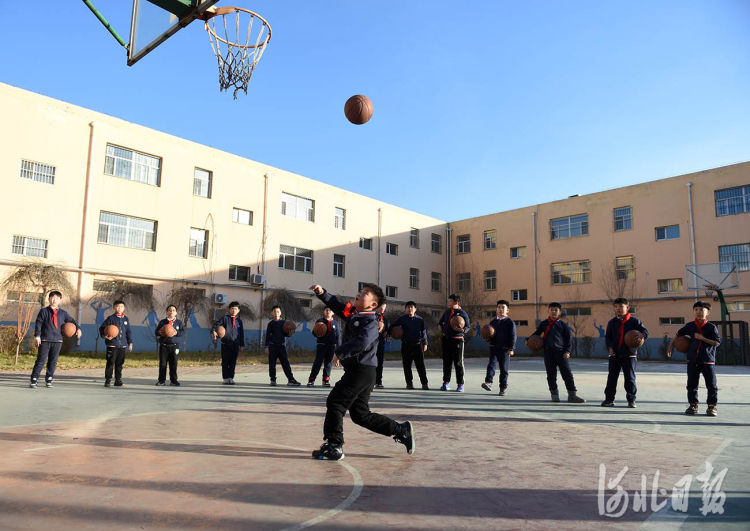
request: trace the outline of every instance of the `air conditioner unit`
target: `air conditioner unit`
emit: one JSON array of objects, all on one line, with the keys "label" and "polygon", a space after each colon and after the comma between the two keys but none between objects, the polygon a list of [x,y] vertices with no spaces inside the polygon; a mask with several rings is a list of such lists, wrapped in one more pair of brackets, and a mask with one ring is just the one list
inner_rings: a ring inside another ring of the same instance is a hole
[{"label": "air conditioner unit", "polygon": [[226,303],[227,297],[225,294],[219,293],[215,293],[214,296],[214,302],[219,304],[223,304]]},{"label": "air conditioner unit", "polygon": [[250,282],[251,284],[260,285],[264,285],[265,283],[265,276],[261,274],[251,274],[250,277]]}]

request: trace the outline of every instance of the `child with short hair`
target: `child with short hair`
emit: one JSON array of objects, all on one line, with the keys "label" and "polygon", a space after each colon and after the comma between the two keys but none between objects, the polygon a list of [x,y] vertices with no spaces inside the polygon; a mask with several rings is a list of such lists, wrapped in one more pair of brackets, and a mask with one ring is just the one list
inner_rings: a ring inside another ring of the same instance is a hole
[{"label": "child with short hair", "polygon": [[242,320],[239,317],[240,309],[240,305],[238,301],[233,301],[229,303],[227,314],[215,322],[212,327],[210,332],[212,340],[216,341],[218,337],[216,330],[218,326],[224,327],[225,333],[221,340],[222,373],[223,385],[234,385],[235,369],[239,353],[244,349],[244,328]]},{"label": "child with short hair", "polygon": [[[169,304],[166,308],[166,318],[159,321],[155,328],[155,334],[158,344],[158,350],[159,364],[157,386],[164,386],[166,382],[166,378],[167,366],[169,366],[170,385],[176,386],[180,386],[177,375],[177,369],[179,350],[179,338],[183,337],[185,331],[184,326],[181,320],[177,319],[177,310],[175,305]],[[176,334],[172,337],[166,337],[161,334],[161,329],[170,324],[175,330]]]},{"label": "child with short hair", "polygon": [[270,386],[276,386],[276,362],[279,361],[288,380],[287,386],[299,386],[302,384],[295,379],[289,362],[285,344],[286,340],[286,335],[283,330],[285,320],[281,318],[282,313],[280,306],[274,305],[271,310],[272,319],[268,322],[265,339],[265,352],[268,356]]},{"label": "child with short hair", "polygon": [[578,396],[572,372],[569,365],[572,333],[568,324],[561,320],[562,310],[561,304],[557,302],[551,302],[548,306],[548,318],[540,323],[534,334],[542,337],[544,346],[544,359],[550,393],[552,402],[560,402],[557,381],[557,373],[558,367],[568,393],[568,403],[584,403],[585,399]]},{"label": "child with short hair", "polygon": [[319,285],[311,286],[312,291],[344,321],[345,325],[342,344],[336,349],[335,364],[340,359],[344,369],[344,374],[331,391],[327,400],[327,409],[323,430],[324,443],[319,449],[312,452],[312,458],[323,460],[338,460],[344,458],[343,417],[348,409],[353,422],[382,435],[391,436],[399,443],[404,444],[409,455],[415,451],[415,438],[411,422],[397,423],[390,418],[370,411],[369,398],[375,382],[377,362],[376,355],[378,336],[378,321],[374,310],[385,301],[385,296],[377,285],[366,283],[356,295],[353,303],[343,303],[336,297],[328,293]]},{"label": "child with short hair", "polygon": [[35,344],[38,349],[37,358],[30,377],[30,388],[36,388],[38,378],[46,362],[46,372],[45,379],[46,387],[52,387],[58,358],[63,343],[62,332],[62,325],[66,323],[73,323],[76,327],[76,338],[80,339],[82,334],[80,326],[67,312],[59,307],[62,297],[62,292],[53,289],[48,296],[49,306],[40,309],[36,319],[34,336]]},{"label": "child with short hair", "polygon": [[402,363],[407,389],[414,389],[412,367],[412,362],[417,370],[420,381],[423,390],[429,390],[428,380],[425,366],[424,355],[428,347],[428,339],[424,319],[416,314],[417,306],[414,301],[407,301],[405,305],[405,314],[399,317],[391,326],[400,326],[403,331],[401,342]]},{"label": "child with short hair", "polygon": [[340,344],[339,326],[333,319],[334,314],[332,308],[326,307],[323,310],[323,318],[318,319],[315,324],[322,323],[326,325],[327,329],[326,334],[317,338],[316,349],[316,356],[312,366],[307,385],[309,387],[313,387],[322,364],[323,370],[323,374],[322,383],[324,387],[330,387],[330,376],[333,363],[333,359],[336,347]]},{"label": "child with short hair", "polygon": [[[456,392],[464,392],[464,367],[463,362],[465,335],[470,331],[470,320],[468,315],[460,306],[460,296],[456,294],[450,294],[448,301],[448,307],[437,324],[442,336],[443,382],[440,391],[449,391],[452,367],[455,367],[457,388]],[[464,320],[464,328],[457,330],[452,327],[451,321],[454,316],[461,316]]]},{"label": "child with short hair", "polygon": [[687,397],[689,405],[685,412],[686,415],[694,415],[698,413],[698,390],[701,373],[703,377],[707,390],[707,416],[717,416],[718,390],[715,368],[716,350],[721,341],[717,326],[707,320],[711,309],[711,303],[698,301],[693,304],[694,321],[687,324],[680,329],[670,343],[667,349],[667,356],[671,357],[674,341],[679,336],[690,336],[691,340],[687,354]]},{"label": "child with short hair", "polygon": [[505,396],[508,386],[509,358],[514,355],[514,349],[517,337],[515,323],[509,316],[510,303],[506,300],[502,299],[496,302],[496,316],[488,323],[496,331],[489,341],[489,358],[485,380],[480,387],[491,392],[495,371],[495,367],[499,365],[499,396]]},{"label": "child with short hair", "polygon": [[[121,300],[116,300],[113,304],[114,313],[106,318],[99,327],[100,336],[105,340],[106,352],[105,380],[104,387],[110,387],[113,374],[115,379],[114,385],[120,387],[124,385],[122,378],[122,369],[127,351],[132,352],[133,345],[131,335],[131,330],[128,317],[124,314],[125,308],[125,303]],[[115,325],[118,329],[118,335],[113,337],[107,336],[106,333],[107,326]]]},{"label": "child with short hair", "polygon": [[605,400],[601,403],[601,407],[614,407],[614,402],[619,372],[623,371],[627,403],[629,408],[636,408],[636,391],[637,393],[636,380],[637,348],[630,348],[625,343],[625,335],[630,331],[635,330],[643,334],[644,338],[648,338],[648,331],[639,319],[631,315],[629,311],[630,307],[628,300],[623,297],[618,297],[613,302],[615,317],[608,322],[605,335],[605,342],[609,353],[608,368],[608,376],[605,391]]}]

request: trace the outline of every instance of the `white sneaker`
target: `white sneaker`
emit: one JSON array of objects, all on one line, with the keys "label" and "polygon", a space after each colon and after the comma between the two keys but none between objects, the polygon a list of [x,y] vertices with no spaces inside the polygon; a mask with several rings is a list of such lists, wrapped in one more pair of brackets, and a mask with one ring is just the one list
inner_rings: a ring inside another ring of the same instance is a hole
[{"label": "white sneaker", "polygon": [[234,385],[235,383],[234,379],[229,377],[228,382],[230,385]]},{"label": "white sneaker", "polygon": [[223,380],[223,384],[229,384],[230,379],[228,378],[224,378]]},{"label": "white sneaker", "polygon": [[51,380],[47,381],[46,380],[45,386],[49,388],[53,387],[53,381]]}]

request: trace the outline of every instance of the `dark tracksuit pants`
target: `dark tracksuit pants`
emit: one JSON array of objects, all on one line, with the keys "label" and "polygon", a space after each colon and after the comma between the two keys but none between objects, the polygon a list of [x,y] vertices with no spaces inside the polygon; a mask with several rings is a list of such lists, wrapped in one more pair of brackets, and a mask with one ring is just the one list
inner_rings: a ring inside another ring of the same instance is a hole
[{"label": "dark tracksuit pants", "polygon": [[455,366],[456,376],[456,381],[458,385],[464,385],[464,368],[463,364],[464,344],[464,340],[462,339],[443,337],[442,342],[443,374],[443,382],[450,382],[452,366]]},{"label": "dark tracksuit pants", "polygon": [[295,380],[288,359],[286,348],[284,345],[268,345],[269,353],[269,375],[271,381],[276,381],[276,364],[277,360],[280,362],[284,373],[288,380]]},{"label": "dark tracksuit pants", "polygon": [[316,347],[316,357],[312,365],[309,381],[315,381],[322,365],[323,370],[323,381],[329,381],[332,367],[332,362],[335,352],[336,345],[333,345],[318,343]]},{"label": "dark tracksuit pants", "polygon": [[377,362],[378,364],[376,370],[376,385],[382,385],[382,381],[384,362],[384,357],[385,341],[379,341],[376,353]]},{"label": "dark tracksuit pants", "polygon": [[327,399],[327,410],[324,423],[324,439],[333,444],[344,444],[343,429],[343,417],[348,409],[351,420],[356,424],[364,427],[373,432],[388,436],[395,434],[397,427],[397,423],[388,417],[370,411],[369,406],[370,393],[375,383],[376,373],[376,367],[360,364],[353,360],[345,363],[344,374],[331,391]]},{"label": "dark tracksuit pants", "polygon": [[159,344],[159,370],[158,381],[163,383],[166,381],[167,365],[169,365],[169,376],[171,382],[178,382],[177,373],[178,354],[177,353],[178,345],[174,344]]},{"label": "dark tracksuit pants", "polygon": [[46,341],[42,341],[38,349],[37,357],[31,376],[31,381],[35,382],[38,378],[46,362],[46,370],[45,381],[49,382],[53,379],[60,351],[62,346],[62,342]]},{"label": "dark tracksuit pants", "polygon": [[226,343],[222,342],[221,346],[222,366],[222,379],[233,379],[235,375],[235,370],[239,352],[239,345],[234,343]]},{"label": "dark tracksuit pants", "polygon": [[551,393],[558,393],[557,378],[557,370],[559,370],[568,392],[572,393],[576,391],[573,376],[569,366],[569,360],[564,358],[564,351],[557,351],[545,350],[544,355],[544,359],[549,389]]},{"label": "dark tracksuit pants", "polygon": [[707,397],[706,401],[707,405],[717,405],[718,399],[718,389],[715,368],[715,364],[687,362],[687,398],[689,404],[699,404],[698,391],[700,376],[702,373],[707,390]]},{"label": "dark tracksuit pants", "polygon": [[500,373],[499,378],[499,385],[501,389],[507,389],[508,385],[509,365],[510,356],[507,351],[503,352],[494,348],[490,348],[490,352],[486,375],[485,382],[492,383],[496,371],[495,367],[499,365],[499,369]]},{"label": "dark tracksuit pants", "polygon": [[412,363],[413,363],[417,371],[420,381],[422,385],[427,385],[428,381],[426,371],[423,348],[422,344],[410,345],[402,342],[401,348],[403,368],[406,382],[409,386],[413,383]]},{"label": "dark tracksuit pants", "polygon": [[628,402],[635,401],[637,389],[636,386],[636,370],[637,358],[633,357],[617,356],[609,356],[608,368],[609,372],[605,389],[605,401],[614,401],[616,393],[617,384],[620,372],[624,374],[624,386],[626,393],[626,398]]},{"label": "dark tracksuit pants", "polygon": [[127,347],[106,346],[106,353],[105,380],[110,381],[112,378],[114,370],[115,381],[118,382],[122,380],[122,368],[126,357]]}]

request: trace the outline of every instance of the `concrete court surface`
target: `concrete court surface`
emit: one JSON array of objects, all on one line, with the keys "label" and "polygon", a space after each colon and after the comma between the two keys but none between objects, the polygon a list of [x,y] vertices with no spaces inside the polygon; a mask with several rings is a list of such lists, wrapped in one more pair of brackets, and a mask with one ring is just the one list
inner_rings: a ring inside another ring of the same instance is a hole
[{"label": "concrete court surface", "polygon": [[[219,367],[180,368],[181,387],[154,387],[156,369],[125,369],[125,388],[103,388],[103,371],[59,371],[53,388],[28,389],[28,373],[0,373],[0,528],[5,529],[381,529],[717,529],[750,529],[750,367],[719,367],[719,417],[694,416],[685,416],[685,364],[642,362],[638,368],[638,409],[626,409],[621,379],[616,409],[600,408],[606,376],[606,360],[572,360],[579,393],[589,400],[587,404],[550,403],[541,358],[513,358],[507,397],[481,390],[486,359],[467,359],[466,393],[440,392],[441,364],[435,359],[428,362],[431,391],[406,391],[400,362],[387,362],[383,390],[373,391],[372,410],[414,423],[417,439],[416,454],[408,457],[403,446],[345,420],[346,458],[336,463],[311,460],[310,451],[320,445],[326,388],[268,387],[267,366],[239,367],[236,386],[221,386]],[[296,379],[306,382],[310,365],[294,366]],[[685,497],[685,476],[692,481]],[[706,460],[714,467],[706,476]]]}]

